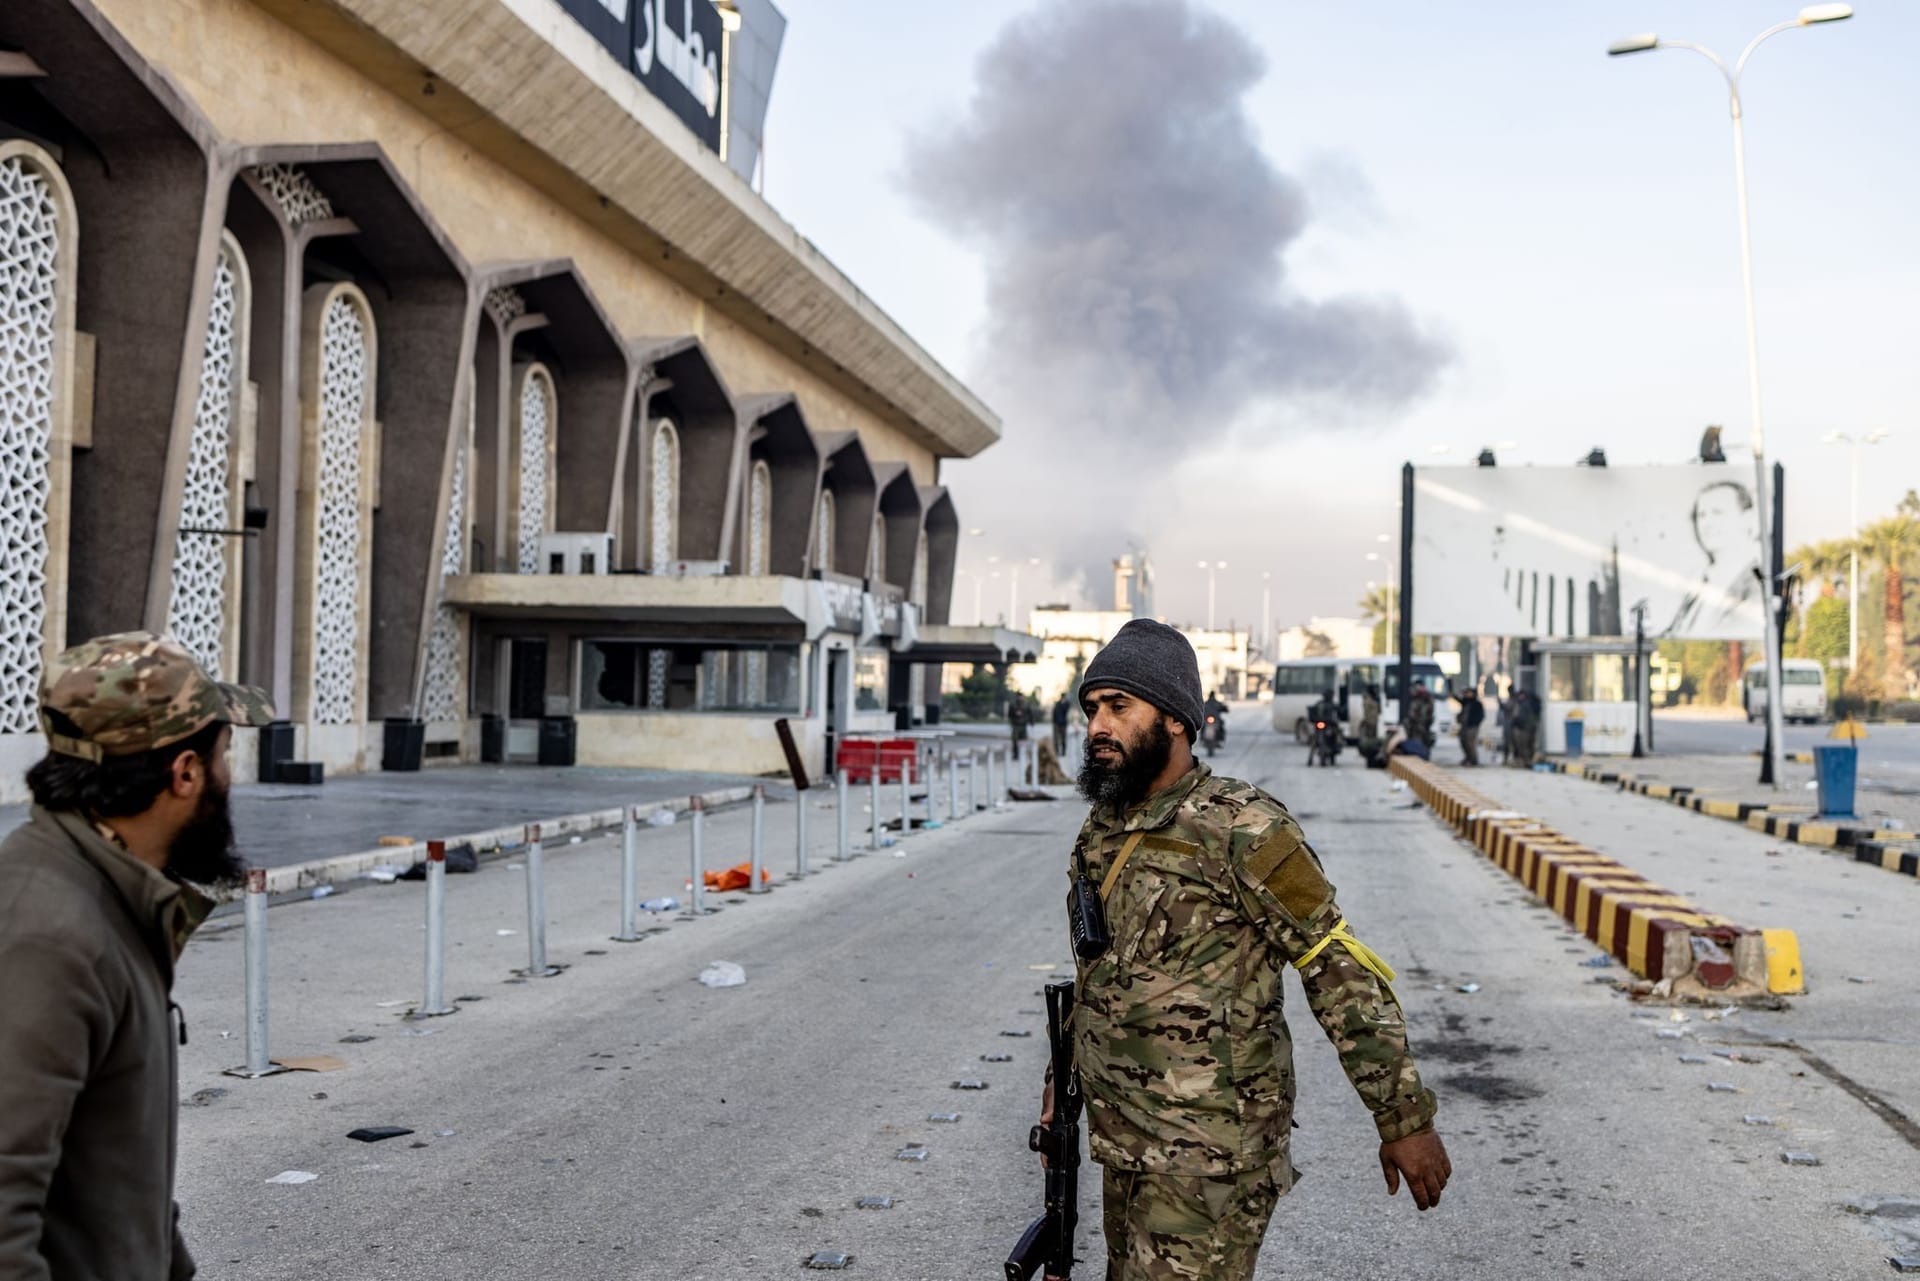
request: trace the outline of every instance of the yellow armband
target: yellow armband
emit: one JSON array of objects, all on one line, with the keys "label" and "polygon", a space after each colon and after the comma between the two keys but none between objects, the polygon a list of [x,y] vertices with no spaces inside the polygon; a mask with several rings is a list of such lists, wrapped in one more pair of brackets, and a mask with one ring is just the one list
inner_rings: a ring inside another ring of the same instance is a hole
[{"label": "yellow armband", "polygon": [[1392,968],[1376,953],[1353,935],[1345,918],[1340,918],[1328,933],[1293,964],[1295,969],[1302,969],[1317,957],[1329,944],[1338,941],[1359,964],[1378,978],[1390,997],[1397,999],[1390,986],[1395,974]]}]

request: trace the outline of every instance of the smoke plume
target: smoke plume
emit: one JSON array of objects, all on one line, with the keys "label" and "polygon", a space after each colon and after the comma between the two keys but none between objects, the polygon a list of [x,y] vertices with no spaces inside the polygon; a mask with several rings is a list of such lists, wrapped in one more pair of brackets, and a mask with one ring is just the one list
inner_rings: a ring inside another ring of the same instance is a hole
[{"label": "smoke plume", "polygon": [[1015,430],[1096,434],[1112,447],[1179,436],[1185,445],[1203,444],[1263,402],[1302,402],[1361,412],[1402,406],[1430,388],[1445,360],[1444,349],[1393,299],[1305,298],[1288,287],[1283,255],[1308,224],[1304,192],[1262,154],[1242,99],[1265,72],[1261,55],[1239,28],[1186,0],[1086,0],[1044,7],[1009,24],[979,60],[972,100],[959,119],[916,137],[907,162],[907,189],[926,217],[980,251],[988,269],[989,311],[980,378]]}]

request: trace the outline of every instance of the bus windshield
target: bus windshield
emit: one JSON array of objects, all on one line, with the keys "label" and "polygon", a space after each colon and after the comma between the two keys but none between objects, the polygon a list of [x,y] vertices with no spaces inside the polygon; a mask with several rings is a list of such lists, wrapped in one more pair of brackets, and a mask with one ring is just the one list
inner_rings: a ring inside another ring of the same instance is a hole
[{"label": "bus windshield", "polygon": [[[1437,665],[1430,663],[1415,663],[1411,672],[1416,687],[1423,686],[1436,698],[1444,698],[1447,693],[1447,678]],[[1386,669],[1384,691],[1386,699],[1395,699],[1400,697],[1398,664],[1389,664]]]}]

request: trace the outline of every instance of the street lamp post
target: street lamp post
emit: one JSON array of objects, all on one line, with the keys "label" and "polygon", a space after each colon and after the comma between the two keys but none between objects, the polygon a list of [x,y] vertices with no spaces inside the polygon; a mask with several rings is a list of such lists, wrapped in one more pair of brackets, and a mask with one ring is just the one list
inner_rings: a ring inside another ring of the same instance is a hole
[{"label": "street lamp post", "polygon": [[[1264,657],[1271,660],[1275,657],[1277,650],[1271,627],[1270,595],[1271,591],[1271,572],[1262,571],[1262,616],[1261,647]],[[1274,645],[1274,649],[1268,650],[1269,645]]]},{"label": "street lamp post", "polygon": [[1767,711],[1767,749],[1761,781],[1778,786],[1783,770],[1784,729],[1780,637],[1775,621],[1780,607],[1777,563],[1770,533],[1771,518],[1760,388],[1748,194],[1744,150],[1743,113],[1739,82],[1748,60],[1763,41],[1788,30],[1851,18],[1850,4],[1818,4],[1801,9],[1795,18],[1767,28],[1749,43],[1731,69],[1719,55],[1695,42],[1663,40],[1651,34],[1618,41],[1608,49],[1610,57],[1670,48],[1694,51],[1710,61],[1727,82],[1732,123],[1746,325],[1752,449],[1756,473],[1756,508],[1762,594],[1766,606],[1763,629],[1768,694]]},{"label": "street lamp post", "polygon": [[1225,561],[1198,561],[1198,568],[1208,571],[1208,602],[1207,627],[1210,632],[1215,629],[1216,578],[1217,571],[1228,567]]},{"label": "street lamp post", "polygon": [[1885,439],[1889,433],[1883,430],[1876,430],[1859,437],[1846,432],[1832,431],[1822,438],[1824,443],[1843,443],[1848,445],[1850,454],[1849,563],[1849,653],[1848,678],[1850,683],[1857,668],[1858,646],[1859,590],[1858,559],[1859,519],[1858,508],[1859,448],[1862,444],[1873,445]]},{"label": "street lamp post", "polygon": [[[1017,562],[1011,563],[1009,607],[1007,622],[1008,627],[1017,627],[1017,600],[1019,577],[1021,565]],[[1040,563],[1039,558],[1028,558],[1027,564],[1037,567]]]}]

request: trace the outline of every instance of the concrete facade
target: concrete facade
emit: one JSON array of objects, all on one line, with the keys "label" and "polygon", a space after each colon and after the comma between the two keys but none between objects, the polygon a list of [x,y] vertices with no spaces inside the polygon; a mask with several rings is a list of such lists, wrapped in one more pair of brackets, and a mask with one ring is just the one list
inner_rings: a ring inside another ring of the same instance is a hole
[{"label": "concrete facade", "polygon": [[[18,253],[0,266],[0,303],[44,342],[0,350],[0,381],[25,389],[0,434],[10,492],[6,532],[23,558],[0,652],[0,797],[40,752],[31,695],[41,661],[75,638],[143,625],[176,631],[225,676],[267,686],[295,731],[294,755],[341,773],[380,767],[385,721],[425,722],[429,760],[474,759],[486,715],[520,723],[576,714],[580,758],[635,765],[694,751],[704,768],[779,768],[764,748],[776,712],[799,721],[818,767],[829,735],[883,727],[922,698],[911,654],[918,622],[947,620],[958,522],[939,465],[993,444],[999,422],[636,84],[549,0],[17,0],[0,10],[0,43],[18,52],[0,68],[0,216]],[[742,619],[727,580],[739,576],[804,599],[798,615]],[[487,591],[471,586],[507,577],[598,579],[593,590]],[[630,654],[650,671],[625,679],[582,667]],[[599,587],[676,579],[672,601]],[[682,681],[699,696],[683,707],[645,697]]]}]

